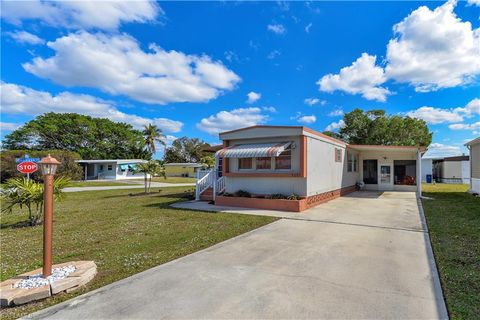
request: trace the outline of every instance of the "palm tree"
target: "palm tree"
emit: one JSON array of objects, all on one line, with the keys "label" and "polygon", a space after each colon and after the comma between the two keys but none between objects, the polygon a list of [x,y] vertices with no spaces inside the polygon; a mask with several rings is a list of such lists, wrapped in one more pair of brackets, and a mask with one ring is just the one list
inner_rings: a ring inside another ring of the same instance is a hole
[{"label": "palm tree", "polygon": [[145,149],[153,155],[156,151],[156,142],[158,142],[164,146],[165,148],[166,144],[164,140],[165,136],[162,132],[162,130],[155,125],[150,123],[151,124],[145,125],[144,126],[143,134],[144,136],[144,141]]}]

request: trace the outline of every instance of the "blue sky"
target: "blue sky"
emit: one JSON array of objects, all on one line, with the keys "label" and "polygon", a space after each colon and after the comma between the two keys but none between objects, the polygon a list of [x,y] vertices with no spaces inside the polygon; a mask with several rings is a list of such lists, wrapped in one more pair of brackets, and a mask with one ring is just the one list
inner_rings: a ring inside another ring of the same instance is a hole
[{"label": "blue sky", "polygon": [[468,2],[265,2],[107,2],[99,3],[30,1],[26,2],[2,1],[1,110],[2,136],[43,112],[76,112],[130,123],[137,128],[150,121],[162,128],[170,140],[180,136],[198,137],[210,143],[218,143],[218,132],[255,124],[304,125],[320,131],[327,129],[336,130],[342,126],[342,114],[355,108],[384,109],[391,114],[406,114],[426,120],[434,134],[430,154],[456,154],[467,151],[462,144],[480,135],[480,4],[477,0]]}]

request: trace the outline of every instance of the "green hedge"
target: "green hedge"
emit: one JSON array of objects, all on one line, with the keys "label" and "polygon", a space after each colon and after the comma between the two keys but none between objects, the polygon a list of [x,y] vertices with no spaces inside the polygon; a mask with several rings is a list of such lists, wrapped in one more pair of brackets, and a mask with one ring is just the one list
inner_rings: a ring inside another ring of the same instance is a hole
[{"label": "green hedge", "polygon": [[[79,180],[82,176],[82,167],[74,162],[81,159],[80,155],[74,152],[58,150],[34,151],[30,150],[6,150],[0,152],[1,162],[0,178],[2,182],[10,178],[19,177],[24,177],[27,175],[17,172],[15,158],[22,158],[27,154],[33,158],[41,158],[46,156],[49,154],[61,162],[61,164],[57,170],[57,175],[68,177],[73,180]],[[38,171],[30,175],[32,179],[40,180],[41,175],[39,169]]]}]

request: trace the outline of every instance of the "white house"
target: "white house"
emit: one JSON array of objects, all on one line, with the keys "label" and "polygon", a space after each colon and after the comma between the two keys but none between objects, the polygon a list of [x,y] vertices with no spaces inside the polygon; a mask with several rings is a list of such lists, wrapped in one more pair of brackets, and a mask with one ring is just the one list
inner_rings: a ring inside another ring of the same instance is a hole
[{"label": "white house", "polygon": [[433,159],[433,173],[434,177],[437,182],[445,183],[460,184],[470,184],[470,163],[469,156],[465,155],[460,156],[455,156],[438,159]]},{"label": "white house", "polygon": [[465,144],[470,152],[470,192],[473,193],[480,194],[480,137],[479,137]]},{"label": "white house", "polygon": [[114,159],[110,160],[81,160],[75,161],[83,167],[84,175],[84,180],[112,180],[133,179],[144,178],[144,173],[135,173],[138,164],[147,162],[146,160],[136,159]]},{"label": "white house", "polygon": [[427,175],[430,175],[430,177],[433,181],[433,159],[431,158],[422,158],[421,162],[422,178],[422,182],[427,182]]},{"label": "white house", "polygon": [[[416,180],[421,174],[421,156],[427,150],[422,147],[367,145],[351,145],[302,126],[255,126],[221,133],[220,137],[225,147],[216,153],[219,173],[205,176],[197,182],[197,199],[201,198],[201,192],[211,193],[212,188],[215,201],[219,205],[301,211],[344,194],[354,191],[360,186],[367,190],[408,190],[421,192],[421,182]],[[249,193],[252,197],[232,197],[240,190]],[[293,201],[270,199],[288,196],[292,199],[298,199],[297,204]],[[222,191],[224,195],[218,196]]]}]

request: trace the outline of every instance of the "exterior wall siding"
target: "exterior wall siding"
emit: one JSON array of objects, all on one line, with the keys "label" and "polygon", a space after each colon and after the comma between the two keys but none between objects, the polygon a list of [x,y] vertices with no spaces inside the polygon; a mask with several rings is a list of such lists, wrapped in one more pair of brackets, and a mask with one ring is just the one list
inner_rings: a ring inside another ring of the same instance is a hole
[{"label": "exterior wall siding", "polygon": [[[307,196],[310,196],[355,185],[359,177],[358,172],[347,172],[347,166],[346,151],[345,147],[323,141],[308,136],[307,141]],[[341,161],[335,161],[335,149],[341,149]],[[349,152],[356,153],[355,151],[351,151]]]},{"label": "exterior wall siding", "polygon": [[426,176],[428,175],[432,175],[433,177],[433,168],[432,159],[422,159],[421,163],[422,167],[421,166],[422,178],[422,182],[426,182]]},{"label": "exterior wall siding", "polygon": [[471,177],[473,178],[480,179],[480,142],[476,144],[471,146],[470,154],[471,168]]}]

